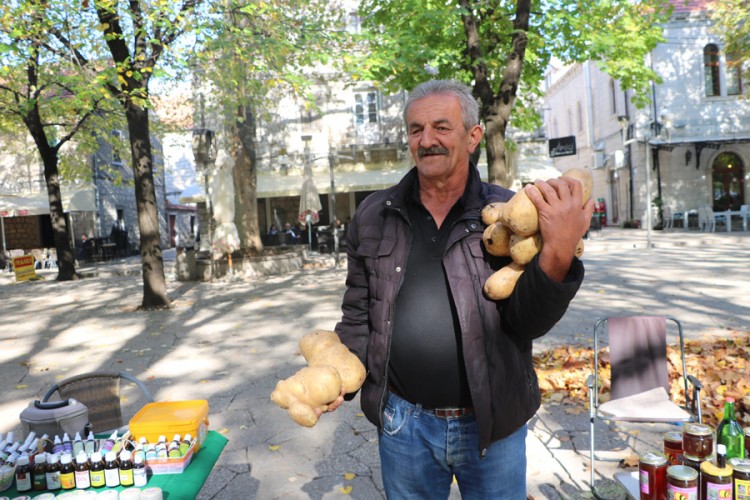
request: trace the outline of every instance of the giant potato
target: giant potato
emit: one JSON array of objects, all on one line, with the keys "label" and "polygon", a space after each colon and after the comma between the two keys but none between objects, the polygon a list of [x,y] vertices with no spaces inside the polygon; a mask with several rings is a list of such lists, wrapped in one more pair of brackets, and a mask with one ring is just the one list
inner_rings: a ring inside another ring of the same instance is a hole
[{"label": "giant potato", "polygon": [[539,227],[538,222],[538,212],[535,206],[526,194],[525,190],[521,189],[507,203],[502,211],[500,221],[505,225],[511,229],[513,233],[523,236],[529,236],[537,232]]},{"label": "giant potato", "polygon": [[537,253],[541,251],[543,244],[540,233],[535,233],[529,236],[521,236],[516,234],[510,235],[510,256],[514,262],[521,265],[525,265],[529,263]]},{"label": "giant potato", "polygon": [[515,262],[511,262],[491,275],[484,284],[484,292],[490,299],[497,300],[501,300],[509,297],[522,273],[526,267]]},{"label": "giant potato", "polygon": [[495,202],[485,205],[481,212],[481,216],[483,224],[487,226],[491,225],[500,220],[503,210],[507,202]]},{"label": "giant potato", "polygon": [[356,392],[363,384],[366,373],[365,368],[357,356],[350,352],[348,348],[342,344],[337,334],[333,331],[321,330],[315,330],[304,335],[299,343],[301,353],[310,366],[332,366],[337,369],[341,377],[343,387],[346,393]]},{"label": "giant potato", "polygon": [[563,175],[563,177],[569,177],[578,180],[582,185],[583,190],[582,197],[582,205],[584,205],[590,198],[593,186],[593,179],[589,169],[574,167],[566,171]]},{"label": "giant potato", "polygon": [[505,226],[500,222],[496,222],[487,226],[483,234],[483,241],[488,253],[495,256],[510,256],[510,242],[511,232],[509,228]]}]

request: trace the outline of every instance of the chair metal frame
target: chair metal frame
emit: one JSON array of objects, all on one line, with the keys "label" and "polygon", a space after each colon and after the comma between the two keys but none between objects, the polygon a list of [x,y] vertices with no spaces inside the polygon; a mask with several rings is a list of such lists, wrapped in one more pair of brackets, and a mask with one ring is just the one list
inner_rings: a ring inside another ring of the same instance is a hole
[{"label": "chair metal frame", "polygon": [[120,397],[120,380],[126,380],[139,388],[146,402],[154,402],[153,395],[143,382],[126,372],[87,372],[65,379],[53,385],[45,394],[42,401],[47,402],[57,392],[61,400],[73,398],[89,407],[89,419],[96,433],[110,432],[114,430],[123,431],[127,428],[128,422],[124,422]]},{"label": "chair metal frame", "polygon": [[[603,500],[595,488],[596,470],[595,465],[597,460],[603,461],[607,460],[596,455],[595,440],[595,423],[597,419],[605,422],[628,421],[639,423],[670,423],[669,421],[661,420],[646,421],[615,417],[604,415],[599,412],[599,352],[602,347],[599,337],[607,330],[609,318],[601,318],[596,321],[593,334],[594,338],[593,372],[586,381],[589,396],[590,436],[589,458],[590,462],[590,488],[593,495],[596,499]],[[681,377],[684,384],[686,403],[678,406],[690,414],[690,418],[679,422],[702,422],[702,415],[700,398],[701,382],[695,377],[687,373],[684,339],[682,325],[676,318],[669,316],[662,316],[666,322],[670,322],[676,327],[679,341],[681,360]],[[692,393],[688,389],[692,385]],[[667,340],[666,345],[670,345]],[[610,347],[608,342],[606,347]],[[668,362],[665,357],[664,362]]]}]

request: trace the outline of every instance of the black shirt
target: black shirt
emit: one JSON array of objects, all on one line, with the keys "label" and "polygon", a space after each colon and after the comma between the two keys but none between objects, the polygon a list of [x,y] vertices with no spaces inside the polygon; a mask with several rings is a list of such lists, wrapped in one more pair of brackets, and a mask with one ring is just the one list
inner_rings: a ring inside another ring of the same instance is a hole
[{"label": "black shirt", "polygon": [[433,218],[419,200],[418,183],[415,183],[415,195],[408,205],[408,214],[413,236],[402,285],[396,299],[389,369],[389,383],[395,392],[412,403],[419,403],[429,408],[463,407],[472,406],[462,352],[460,327],[443,266],[442,259],[451,230],[463,211],[461,199],[452,208],[439,229]]}]

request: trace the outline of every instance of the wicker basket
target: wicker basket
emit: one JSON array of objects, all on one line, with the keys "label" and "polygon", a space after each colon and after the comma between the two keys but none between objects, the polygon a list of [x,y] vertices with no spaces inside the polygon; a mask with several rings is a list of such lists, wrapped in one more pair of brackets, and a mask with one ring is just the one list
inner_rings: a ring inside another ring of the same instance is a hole
[{"label": "wicker basket", "polygon": [[0,491],[4,491],[8,489],[13,483],[15,475],[15,467],[11,467],[1,473],[0,474]]}]

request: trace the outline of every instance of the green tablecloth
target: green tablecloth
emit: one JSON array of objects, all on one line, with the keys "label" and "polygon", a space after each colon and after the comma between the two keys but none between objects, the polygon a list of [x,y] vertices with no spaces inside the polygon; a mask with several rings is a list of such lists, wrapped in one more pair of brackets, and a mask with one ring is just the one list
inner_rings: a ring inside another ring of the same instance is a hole
[{"label": "green tablecloth", "polygon": [[[194,456],[186,470],[180,474],[170,474],[150,476],[146,487],[158,487],[162,490],[164,499],[176,500],[189,499],[194,499],[201,489],[227,442],[227,438],[215,431],[209,431],[200,451]],[[12,498],[19,495],[14,484],[11,488],[0,493],[0,497],[5,496]],[[33,497],[46,492],[43,491],[33,491],[22,493]],[[58,495],[64,491],[59,490],[53,493]],[[119,487],[111,489],[122,490],[127,488]],[[100,488],[93,491],[102,491],[107,488]]]}]

